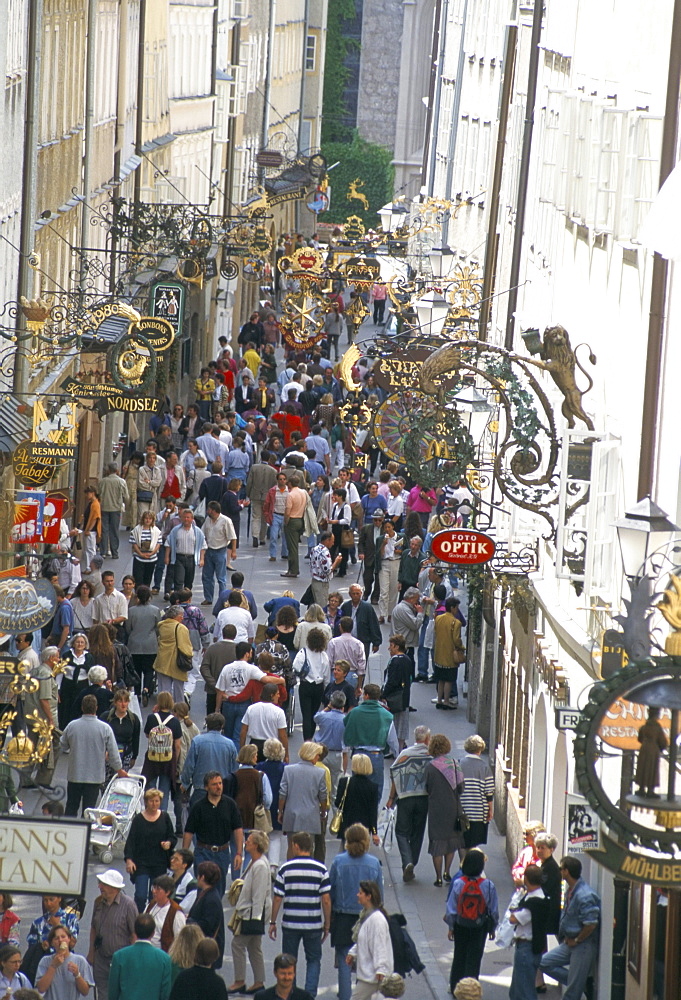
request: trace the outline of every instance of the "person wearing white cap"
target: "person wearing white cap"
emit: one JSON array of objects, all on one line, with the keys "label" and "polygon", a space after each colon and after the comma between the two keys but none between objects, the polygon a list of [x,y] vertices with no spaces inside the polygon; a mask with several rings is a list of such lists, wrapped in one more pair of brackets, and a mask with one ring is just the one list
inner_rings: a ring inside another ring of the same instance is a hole
[{"label": "person wearing white cap", "polygon": [[114,869],[109,869],[96,875],[100,896],[95,900],[92,918],[90,936],[90,947],[87,958],[93,970],[99,1000],[108,1000],[109,972],[113,955],[119,950],[133,943],[135,939],[135,921],[138,915],[137,907],[133,900],[122,891],[125,883],[122,873]]}]

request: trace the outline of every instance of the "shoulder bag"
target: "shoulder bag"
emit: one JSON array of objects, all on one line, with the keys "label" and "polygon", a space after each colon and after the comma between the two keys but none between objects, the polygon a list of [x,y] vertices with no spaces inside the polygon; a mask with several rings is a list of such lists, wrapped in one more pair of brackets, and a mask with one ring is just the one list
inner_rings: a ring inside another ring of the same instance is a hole
[{"label": "shoulder bag", "polygon": [[181,651],[177,642],[177,631],[180,623],[176,623],[175,637],[176,645],[176,668],[186,673],[190,672],[193,666],[193,657]]},{"label": "shoulder bag", "polygon": [[254,808],[254,813],[253,828],[269,834],[273,829],[273,827],[270,810],[263,804],[262,781],[259,793],[259,801]]},{"label": "shoulder bag", "polygon": [[340,805],[337,809],[329,825],[329,829],[332,834],[336,835],[339,833],[342,826],[343,818],[343,811],[348,788],[350,779],[348,776]]}]

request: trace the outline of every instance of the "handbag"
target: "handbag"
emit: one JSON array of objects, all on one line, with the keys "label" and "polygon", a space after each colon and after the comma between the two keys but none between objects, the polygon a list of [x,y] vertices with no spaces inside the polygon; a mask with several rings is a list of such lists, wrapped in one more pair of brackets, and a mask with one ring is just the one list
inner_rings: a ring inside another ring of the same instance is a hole
[{"label": "handbag", "polygon": [[378,822],[377,831],[379,837],[384,851],[391,852],[394,842],[394,830],[396,814],[396,807],[390,808],[384,807]]},{"label": "handbag", "polygon": [[343,820],[343,811],[350,779],[348,777],[344,790],[342,799],[340,805],[336,811],[329,825],[329,829],[332,834],[336,835],[340,832]]},{"label": "handbag", "polygon": [[404,711],[404,705],[403,692],[404,684],[398,689],[391,692],[387,695],[382,695],[382,697],[385,702],[387,708],[393,715],[398,713]]},{"label": "handbag", "polygon": [[304,649],[304,661],[303,665],[298,674],[298,676],[301,681],[306,679],[310,672],[310,666],[307,655],[307,651]]},{"label": "handbag", "polygon": [[153,499],[153,495],[152,491],[146,490],[139,490],[138,488],[136,496],[138,502],[151,503]]},{"label": "handbag", "polygon": [[264,935],[265,931],[264,914],[264,906],[263,908],[263,912],[260,918],[256,919],[252,918],[248,919],[241,919],[241,927],[238,933],[242,935]]},{"label": "handbag", "polygon": [[350,528],[343,528],[341,532],[341,547],[346,548],[352,548],[355,544],[355,538],[354,531]]},{"label": "handbag", "polygon": [[270,810],[265,807],[264,804],[260,803],[254,807],[254,815],[253,828],[266,833],[272,832],[273,827]]},{"label": "handbag", "polygon": [[462,647],[456,647],[453,652],[452,659],[454,664],[460,664],[466,661],[466,650]]},{"label": "handbag", "polygon": [[175,636],[176,644],[176,668],[187,673],[192,670],[193,664],[193,658],[188,654],[182,652],[177,645],[177,630],[179,626],[177,622]]},{"label": "handbag", "polygon": [[206,502],[205,498],[202,498],[199,503],[196,507],[194,513],[194,517],[206,518]]}]

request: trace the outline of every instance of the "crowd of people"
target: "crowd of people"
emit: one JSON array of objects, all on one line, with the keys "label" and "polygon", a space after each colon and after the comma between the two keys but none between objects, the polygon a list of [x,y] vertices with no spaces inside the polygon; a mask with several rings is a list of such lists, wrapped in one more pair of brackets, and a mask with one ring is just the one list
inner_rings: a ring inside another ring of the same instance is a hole
[{"label": "crowd of people", "polygon": [[[95,985],[103,1000],[143,996],[148,1000],[239,993],[267,1000],[307,1000],[317,994],[323,944],[328,936],[335,955],[340,1000],[361,1000],[396,989],[394,975],[413,969],[396,943],[403,940],[383,906],[383,870],[370,849],[378,845],[386,757],[391,758],[386,806],[395,809],[395,833],[405,884],[413,881],[426,834],[437,888],[447,885],[445,916],[455,948],[449,987],[462,998],[479,973],[484,943],[499,921],[498,894],[483,869],[494,787],[481,736],[469,737],[462,760],[455,760],[448,736],[410,723],[412,685],[432,682],[435,708],[454,711],[466,658],[458,580],[431,556],[431,537],[442,528],[467,524],[473,502],[465,483],[434,491],[413,480],[369,438],[351,439],[339,413],[346,393],[330,355],[337,357],[345,299],[336,291],[326,340],[304,352],[282,345],[272,304],[251,315],[238,334],[239,359],[223,337],[217,358],[203,366],[188,407],[170,401],[151,421],[149,439],[121,466],[109,464],[100,482],[87,486],[81,523],[62,523],[60,544],[45,555],[42,572],[55,586],[58,606],[42,633],[17,635],[14,650],[37,683],[15,698],[19,724],[32,711],[54,727],[51,752],[21,780],[50,796],[58,754],[67,754],[66,816],[86,815],[109,783],[139,770],[147,781],[141,810],[132,818],[123,850],[132,893],[115,868],[99,873],[87,958],[74,954],[81,901],[43,900],[43,915],[22,965],[11,902],[5,900],[0,962],[8,996],[34,986],[51,1000],[75,1000]],[[587,966],[589,936],[569,925],[576,942],[567,956],[545,953],[545,934],[559,930],[560,884],[536,837],[534,854],[512,873],[527,892],[509,917],[518,939],[511,997],[525,1000],[530,966],[559,978],[567,965],[571,985]],[[251,546],[257,561],[284,562],[285,590],[262,605],[268,622],[258,624],[260,594],[249,591],[238,567],[240,546]],[[379,405],[386,393],[368,363],[353,372],[369,405]],[[227,948],[222,896],[229,891],[233,983],[217,976]],[[128,529],[133,571],[118,578],[103,559],[119,560],[121,528]],[[273,963],[276,985],[267,989],[262,940],[279,936],[282,950]],[[388,624],[388,661],[378,683],[371,683],[370,659],[383,645]],[[307,562],[308,587],[299,599],[290,588]],[[303,742],[295,754],[288,742],[299,711]],[[304,989],[294,983],[301,942],[305,958]],[[327,841],[333,836],[344,849],[326,866]],[[337,588],[354,565],[359,569],[346,594]],[[559,873],[569,882],[576,869],[569,857]],[[201,679],[206,696],[205,713],[194,692]],[[550,912],[523,901],[545,896]],[[21,790],[10,789],[7,809]],[[381,296],[372,297],[381,320]]]}]

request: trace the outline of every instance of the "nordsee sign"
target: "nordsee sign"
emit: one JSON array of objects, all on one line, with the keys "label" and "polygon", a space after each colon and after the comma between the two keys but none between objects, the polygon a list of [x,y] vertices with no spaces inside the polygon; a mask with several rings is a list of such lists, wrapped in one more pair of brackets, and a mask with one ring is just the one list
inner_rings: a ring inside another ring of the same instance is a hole
[{"label": "nordsee sign", "polygon": [[39,894],[70,895],[84,895],[89,845],[90,825],[82,822],[64,820],[57,822],[30,817],[0,817],[0,891]]}]

